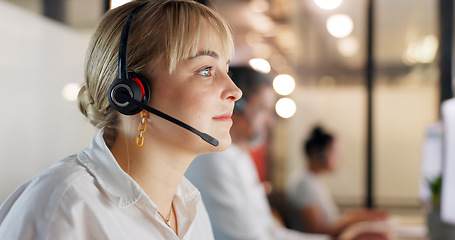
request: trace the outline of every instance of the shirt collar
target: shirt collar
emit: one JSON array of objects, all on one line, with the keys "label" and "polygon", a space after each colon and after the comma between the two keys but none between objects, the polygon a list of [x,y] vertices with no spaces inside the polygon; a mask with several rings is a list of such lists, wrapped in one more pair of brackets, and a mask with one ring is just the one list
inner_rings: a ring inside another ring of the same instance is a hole
[{"label": "shirt collar", "polygon": [[117,202],[120,207],[125,207],[135,203],[144,193],[137,183],[126,173],[123,170],[118,164],[111,152],[107,146],[103,137],[104,133],[104,129],[101,129],[95,136],[88,147],[78,153],[78,159],[89,171],[95,178],[101,187],[113,200]]},{"label": "shirt collar", "polygon": [[[110,150],[107,146],[103,137],[104,133],[104,129],[101,129],[94,137],[88,147],[78,153],[78,158],[82,165],[86,167],[90,173],[94,176],[102,189],[115,201],[116,201],[119,207],[126,207],[137,202],[142,196],[147,196],[141,188],[119,165],[112,154]],[[178,187],[174,197],[174,204],[179,205],[178,208],[184,211],[190,211],[188,214],[193,217],[196,213],[190,212],[196,209],[196,205],[201,199],[200,192],[184,177],[183,177]],[[152,207],[156,209],[155,203],[152,203]]]},{"label": "shirt collar", "polygon": [[193,224],[198,213],[197,211],[198,209],[197,205],[201,202],[201,196],[199,191],[184,177],[183,177],[177,190],[173,200],[174,207],[178,216],[178,222],[179,233],[183,234],[182,236],[186,235],[190,230]]}]

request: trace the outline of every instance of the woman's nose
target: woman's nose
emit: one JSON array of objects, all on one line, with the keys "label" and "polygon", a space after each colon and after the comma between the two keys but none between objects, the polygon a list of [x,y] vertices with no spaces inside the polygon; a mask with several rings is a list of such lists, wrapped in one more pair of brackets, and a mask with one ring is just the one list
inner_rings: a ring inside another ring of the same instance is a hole
[{"label": "woman's nose", "polygon": [[222,98],[224,99],[228,99],[234,101],[235,101],[239,100],[242,96],[242,92],[235,84],[230,77],[226,74],[226,78],[227,86],[223,94]]}]

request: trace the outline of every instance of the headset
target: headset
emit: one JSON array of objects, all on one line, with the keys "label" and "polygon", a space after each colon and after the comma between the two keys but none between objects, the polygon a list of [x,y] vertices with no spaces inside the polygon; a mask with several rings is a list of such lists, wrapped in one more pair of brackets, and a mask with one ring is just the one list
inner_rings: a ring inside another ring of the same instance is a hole
[{"label": "headset", "polygon": [[147,110],[147,111],[171,122],[192,132],[208,143],[216,147],[219,143],[218,140],[205,133],[201,132],[185,123],[147,105],[150,99],[150,88],[147,81],[141,75],[134,72],[128,72],[127,57],[128,42],[130,30],[134,19],[139,11],[148,2],[144,2],[133,10],[126,18],[122,31],[119,45],[118,56],[118,77],[113,81],[108,90],[108,99],[110,106],[122,114],[127,115],[133,115],[138,113],[143,110]]},{"label": "headset", "polygon": [[146,3],[143,3],[134,9],[127,17],[124,26],[122,30],[118,53],[118,59],[117,63],[118,67],[118,77],[113,81],[108,90],[108,99],[111,106],[116,110],[125,115],[133,115],[138,113],[142,110],[141,107],[131,103],[121,96],[126,95],[133,99],[146,105],[150,98],[150,88],[147,81],[140,75],[134,72],[128,72],[127,59],[127,52],[130,29],[133,21],[137,13]]}]

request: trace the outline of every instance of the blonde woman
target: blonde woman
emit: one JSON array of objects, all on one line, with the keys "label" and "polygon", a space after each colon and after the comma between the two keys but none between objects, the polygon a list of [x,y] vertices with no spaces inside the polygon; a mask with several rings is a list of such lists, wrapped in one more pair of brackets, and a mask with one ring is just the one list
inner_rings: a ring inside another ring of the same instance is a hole
[{"label": "blonde woman", "polygon": [[[100,21],[93,35],[88,49],[86,61],[86,81],[79,94],[78,100],[81,111],[100,130],[87,148],[77,154],[66,158],[22,185],[0,206],[0,239],[213,239],[210,222],[197,189],[182,176],[196,155],[227,149],[231,143],[229,132],[232,123],[231,116],[235,101],[241,97],[241,92],[228,76],[228,64],[234,48],[230,30],[225,21],[214,12],[201,4],[188,0],[151,0],[132,2],[109,11]],[[217,144],[206,142],[199,136],[176,124],[174,119],[218,140]],[[139,101],[122,86],[123,82],[139,86]],[[125,115],[117,111],[123,103],[132,104]],[[128,25],[126,46],[122,46],[122,33]],[[157,116],[142,109],[155,110],[170,117]],[[120,57],[122,49],[125,49],[124,58]],[[121,82],[112,82],[119,77]]]}]

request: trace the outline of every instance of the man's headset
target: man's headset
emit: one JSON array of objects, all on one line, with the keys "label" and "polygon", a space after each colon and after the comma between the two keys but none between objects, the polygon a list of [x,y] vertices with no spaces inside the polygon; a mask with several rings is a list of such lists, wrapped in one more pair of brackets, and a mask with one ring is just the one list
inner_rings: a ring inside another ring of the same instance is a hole
[{"label": "man's headset", "polygon": [[147,105],[150,99],[150,90],[147,80],[135,72],[128,72],[127,58],[128,40],[131,26],[135,17],[138,12],[148,2],[145,2],[137,7],[127,16],[121,35],[118,54],[118,77],[113,81],[108,90],[108,99],[111,107],[125,115],[133,115],[138,113],[143,110],[147,110],[149,112],[167,120],[188,130],[199,136],[208,143],[214,146],[218,146],[218,140],[205,133],[199,131],[183,122]]}]

